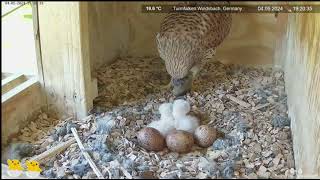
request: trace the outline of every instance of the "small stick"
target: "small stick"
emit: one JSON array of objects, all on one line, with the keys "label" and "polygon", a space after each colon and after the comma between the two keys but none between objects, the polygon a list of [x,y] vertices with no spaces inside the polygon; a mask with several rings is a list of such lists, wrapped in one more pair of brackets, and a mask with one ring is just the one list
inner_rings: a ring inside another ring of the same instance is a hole
[{"label": "small stick", "polygon": [[252,105],[239,99],[231,95],[226,95],[227,98],[237,103],[242,106],[247,108],[251,106]]},{"label": "small stick", "polygon": [[72,138],[67,141],[63,142],[56,146],[42,153],[31,158],[30,160],[36,161],[40,162],[40,161],[49,157],[51,157],[59,153],[67,148],[74,143],[76,142],[75,138]]},{"label": "small stick", "polygon": [[265,104],[259,105],[255,107],[252,108],[253,112],[254,111],[261,109],[270,105],[272,103],[267,103]]},{"label": "small stick", "polygon": [[109,178],[107,179],[111,179],[112,177],[112,175],[110,171],[109,172],[109,167],[101,166],[108,172],[108,176]]},{"label": "small stick", "polygon": [[273,105],[269,108],[273,108],[281,104],[282,102],[283,104],[283,101],[287,100],[287,98],[283,98],[283,99],[277,102],[273,103]]},{"label": "small stick", "polygon": [[103,175],[102,174],[95,164],[94,162],[88,153],[86,152],[84,147],[79,137],[76,129],[75,128],[71,128],[71,130],[74,136],[81,151],[85,158],[88,162],[91,167],[99,179],[104,179]]},{"label": "small stick", "polygon": [[62,126],[63,125],[75,117],[71,116],[67,118],[66,119],[59,123],[58,122],[58,126]]},{"label": "small stick", "polygon": [[120,167],[120,168],[123,173],[128,179],[132,179],[132,177],[128,171],[124,168],[121,166]]}]

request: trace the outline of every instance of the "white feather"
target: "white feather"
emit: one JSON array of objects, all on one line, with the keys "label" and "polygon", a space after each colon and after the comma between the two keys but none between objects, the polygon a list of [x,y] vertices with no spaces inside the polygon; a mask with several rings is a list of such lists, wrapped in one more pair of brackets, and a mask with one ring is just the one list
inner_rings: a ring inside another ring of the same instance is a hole
[{"label": "white feather", "polygon": [[163,103],[165,104],[161,104],[159,107],[159,111],[161,116],[160,119],[160,120],[167,121],[174,121],[173,114],[172,116],[172,112],[173,108],[172,110],[173,104],[171,103]]},{"label": "white feather", "polygon": [[176,123],[175,126],[176,130],[183,130],[189,132],[193,134],[198,126],[199,126],[199,123],[197,118],[193,116],[188,115],[186,116],[179,117],[175,119]]},{"label": "white feather", "polygon": [[175,119],[173,118],[172,111],[172,103],[165,103],[159,106],[159,108],[160,116],[161,114],[160,120],[151,122],[148,126],[156,129],[162,134],[162,136],[166,137],[171,131],[175,129]]},{"label": "white feather", "polygon": [[154,121],[149,124],[148,127],[151,127],[156,129],[160,132],[163,137],[166,137],[168,134],[169,133],[173,130],[174,130],[175,127],[174,124],[171,124],[165,121],[164,121],[158,120],[160,121]]},{"label": "white feather", "polygon": [[191,108],[189,102],[185,100],[180,99],[173,101],[173,108],[172,112],[175,119],[176,118],[182,116],[184,116],[189,112]]},{"label": "white feather", "polygon": [[189,112],[191,108],[189,102],[185,100],[179,99],[177,100],[175,100],[173,104],[173,111],[172,113],[175,120],[175,128],[178,130],[183,130],[192,133],[194,133],[195,129],[199,126],[199,122],[197,118],[193,116],[187,115]]}]

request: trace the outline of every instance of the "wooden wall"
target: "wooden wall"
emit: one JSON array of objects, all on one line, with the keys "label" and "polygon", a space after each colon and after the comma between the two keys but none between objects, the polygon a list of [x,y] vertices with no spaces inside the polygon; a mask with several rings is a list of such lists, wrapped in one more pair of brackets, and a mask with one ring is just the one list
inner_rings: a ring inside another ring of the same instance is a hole
[{"label": "wooden wall", "polygon": [[[95,70],[105,63],[110,63],[119,56],[158,56],[154,37],[159,28],[160,22],[165,14],[141,14],[141,6],[144,2],[52,2],[45,2],[38,8],[39,20],[39,42],[42,78],[40,82],[45,94],[49,109],[60,115],[71,114],[79,116],[85,116],[88,110],[92,105],[92,100],[97,93],[95,81],[91,76],[91,70]],[[320,40],[320,14],[313,14],[280,14],[277,19],[273,14],[235,14],[231,33],[222,46],[218,48],[217,55],[218,59],[225,63],[252,64],[276,64],[283,68],[285,72],[286,89],[288,96],[288,107],[291,120],[296,167],[301,177],[313,177],[320,175]],[[35,105],[40,104],[30,93],[39,90],[36,83],[32,88],[38,89],[26,91],[26,94],[21,94],[25,103],[21,104],[26,107],[35,101]],[[5,110],[12,115],[14,108]],[[40,90],[38,94],[41,100]],[[13,121],[9,123],[17,123]]]},{"label": "wooden wall", "polygon": [[36,77],[25,78],[25,81],[16,83],[12,81],[12,82],[7,83],[11,85],[10,91],[2,93],[1,116],[1,146],[4,147],[10,140],[10,139],[14,137],[19,133],[20,129],[24,128],[32,119],[36,118],[44,104],[43,99],[41,95],[40,84]]},{"label": "wooden wall", "polygon": [[38,13],[41,55],[41,60],[43,82],[41,81],[48,107],[48,111],[59,118],[72,115],[79,118],[86,116],[88,111],[92,108],[96,85],[94,79],[91,78],[89,42],[88,15],[88,2],[43,2],[38,8]]},{"label": "wooden wall", "polygon": [[[155,42],[155,36],[159,29],[161,21],[166,14],[160,13],[141,13],[141,6],[144,4],[153,4],[148,2],[93,2],[89,4],[89,13],[90,39],[91,69],[94,71],[103,64],[112,62],[119,56],[133,56],[137,57],[150,56],[158,56],[158,53]],[[273,59],[276,30],[275,26],[276,20],[274,14],[234,14],[234,19],[230,35],[223,44],[217,51],[217,59],[225,63],[250,64],[273,64]],[[256,2],[239,2],[236,4],[247,4]],[[168,4],[168,2],[160,2],[162,3],[152,2],[155,4]]]},{"label": "wooden wall", "polygon": [[276,19],[274,14],[263,14],[249,13],[247,14],[233,14],[233,22],[230,34],[217,50],[217,59],[223,63],[240,64],[267,65],[273,64],[273,58],[275,41],[276,27],[275,29]]},{"label": "wooden wall", "polygon": [[136,56],[144,56],[155,55],[157,52],[155,44],[155,32],[159,29],[160,25],[159,23],[165,14],[145,14],[141,13],[141,5],[147,3],[141,2],[90,2],[89,7],[90,49],[91,68],[94,71],[102,65],[106,63],[112,63],[117,57],[129,55]]},{"label": "wooden wall", "polygon": [[286,91],[288,96],[288,103],[289,115],[291,118],[291,124],[294,149],[295,165],[299,173],[298,177],[309,178],[320,178],[320,14],[312,13],[307,13],[303,14],[283,14],[279,16],[279,21],[278,25],[285,27],[283,31],[280,31],[278,35],[277,50],[275,57],[276,61],[282,66],[285,72]]},{"label": "wooden wall", "polygon": [[[217,51],[217,59],[225,63],[273,65],[284,68],[286,76],[286,88],[288,95],[289,114],[292,119],[292,125],[295,156],[296,165],[300,173],[305,176],[319,175],[319,168],[320,160],[319,153],[320,149],[319,120],[320,107],[319,98],[320,94],[319,71],[319,33],[319,14],[290,14],[287,20],[286,16],[289,14],[280,14],[277,19],[274,14],[234,14],[234,19],[230,35]],[[140,9],[143,2],[137,2],[131,3],[125,2],[119,3],[108,2],[98,3],[96,2],[89,5],[90,40],[91,66],[94,71],[105,63],[111,63],[119,56],[156,56],[158,55],[154,39],[155,35],[159,28],[160,23],[165,14],[143,14]],[[255,2],[234,2],[234,4],[258,4]],[[307,2],[298,2],[298,4],[304,4]],[[265,2],[265,4],[270,4],[270,2]]]}]

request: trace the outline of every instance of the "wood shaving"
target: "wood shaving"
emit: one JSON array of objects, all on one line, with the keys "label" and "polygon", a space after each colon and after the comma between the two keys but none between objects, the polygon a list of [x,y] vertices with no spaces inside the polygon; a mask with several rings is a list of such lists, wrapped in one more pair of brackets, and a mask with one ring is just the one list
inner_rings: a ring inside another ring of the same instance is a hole
[{"label": "wood shaving", "polygon": [[[174,153],[166,149],[160,152],[150,152],[140,147],[136,138],[137,132],[152,121],[161,118],[158,109],[159,105],[164,102],[171,102],[175,99],[169,91],[161,90],[160,86],[166,85],[170,79],[165,69],[164,62],[158,57],[139,58],[119,58],[114,64],[103,66],[96,74],[98,81],[99,95],[94,102],[94,108],[90,115],[84,120],[53,120],[44,113],[27,128],[23,129],[17,141],[29,141],[43,149],[49,149],[60,142],[64,142],[71,138],[68,131],[62,136],[56,132],[58,128],[64,128],[69,123],[74,123],[87,152],[94,155],[94,160],[105,178],[137,178],[141,177],[168,178],[258,178],[295,178],[296,172],[294,168],[291,133],[289,124],[281,125],[281,118],[288,118],[283,76],[282,72],[267,68],[247,67],[236,65],[224,65],[218,62],[209,62],[203,69],[193,84],[193,91],[184,96],[191,104],[193,110],[206,114],[206,119],[200,123],[209,124],[224,134],[208,148],[200,148],[195,146],[191,153],[181,154]],[[61,177],[70,178],[86,178],[94,175],[90,167],[81,156],[79,148],[70,145],[66,150],[55,156],[42,165],[44,175],[53,178]],[[99,134],[97,120],[109,116],[114,122],[110,131],[100,131],[106,134]],[[30,137],[37,128],[36,136]],[[273,122],[277,122],[276,127]]]}]

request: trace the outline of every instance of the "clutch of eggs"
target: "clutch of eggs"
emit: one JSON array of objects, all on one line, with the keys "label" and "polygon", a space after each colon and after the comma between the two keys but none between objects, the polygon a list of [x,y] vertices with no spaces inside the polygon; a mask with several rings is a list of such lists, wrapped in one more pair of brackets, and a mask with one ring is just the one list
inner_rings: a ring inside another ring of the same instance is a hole
[{"label": "clutch of eggs", "polygon": [[182,153],[186,153],[191,151],[192,147],[195,143],[201,147],[206,148],[212,145],[217,138],[217,133],[216,129],[207,125],[198,126],[193,134],[183,130],[174,130],[169,133],[166,137],[163,137],[160,132],[156,129],[151,127],[146,127],[139,131],[137,136],[138,142],[141,146],[147,150],[152,151],[162,151],[166,147],[174,152]]}]

